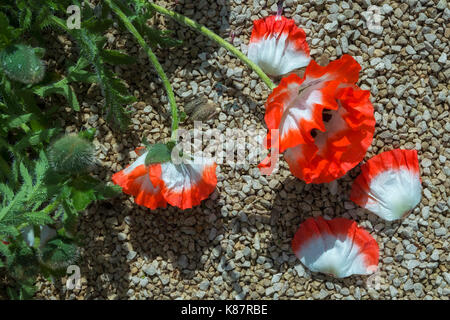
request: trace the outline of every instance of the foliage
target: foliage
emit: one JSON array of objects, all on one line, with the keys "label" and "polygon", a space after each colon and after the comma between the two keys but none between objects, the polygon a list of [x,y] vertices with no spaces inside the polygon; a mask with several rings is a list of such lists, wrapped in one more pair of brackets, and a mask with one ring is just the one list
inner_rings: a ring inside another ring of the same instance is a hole
[{"label": "foliage", "polygon": [[45,67],[42,60],[38,56],[34,48],[26,45],[19,44],[17,45],[13,45],[6,48],[0,53],[0,64],[7,76],[11,79],[26,84],[32,84],[40,82],[44,78]]},{"label": "foliage", "polygon": [[[54,114],[63,110],[61,105],[48,104],[44,99],[57,95],[64,97],[74,113],[80,111],[80,103],[74,84],[98,84],[104,99],[104,110],[108,123],[123,130],[127,128],[129,119],[129,105],[136,100],[128,91],[126,83],[114,71],[114,66],[135,63],[135,58],[123,52],[107,48],[105,33],[114,25],[113,14],[108,6],[92,6],[86,2],[63,0],[4,0],[0,5],[0,269],[4,270],[8,278],[8,293],[12,299],[29,299],[35,294],[34,283],[37,276],[50,277],[60,275],[68,265],[75,263],[79,256],[81,241],[76,232],[79,212],[86,209],[92,202],[111,198],[120,192],[120,187],[109,185],[93,177],[89,170],[96,162],[92,143],[95,133],[92,129],[82,131],[77,135],[61,136],[62,129],[54,120]],[[131,21],[152,47],[170,47],[180,43],[170,37],[170,32],[157,30],[147,23],[153,14],[145,0],[128,1],[114,0],[129,16]],[[78,55],[74,61],[69,60],[63,73],[46,69],[48,49],[43,34],[54,36],[62,34],[70,37],[78,50]],[[82,29],[69,29],[66,25],[67,7],[74,4],[81,6]],[[119,20],[114,27],[120,31],[127,31]]]},{"label": "foliage", "polygon": [[70,135],[63,137],[53,143],[49,150],[49,157],[51,166],[56,172],[65,173],[70,173],[74,174],[87,171],[93,165],[94,159],[94,147],[89,141],[75,135]]}]

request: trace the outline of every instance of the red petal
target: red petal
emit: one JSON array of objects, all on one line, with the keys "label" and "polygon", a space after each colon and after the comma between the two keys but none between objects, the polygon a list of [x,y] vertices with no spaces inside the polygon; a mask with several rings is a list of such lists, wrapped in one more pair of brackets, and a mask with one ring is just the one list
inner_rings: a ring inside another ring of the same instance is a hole
[{"label": "red petal", "polygon": [[132,170],[130,170],[130,166],[116,173],[112,177],[112,181],[116,184],[121,186],[124,193],[134,196],[134,200],[136,204],[144,206],[153,210],[159,207],[166,207],[167,204],[162,195],[159,185],[154,186],[151,181],[148,174],[149,168],[143,164],[135,165],[135,163],[143,163],[144,153],[136,161],[133,165]]},{"label": "red petal", "polygon": [[306,35],[304,31],[296,26],[294,20],[279,16],[271,16],[254,21],[254,25],[248,49],[248,57],[262,68],[264,72],[270,75],[277,76],[288,73],[296,69],[306,66],[310,62],[309,48],[306,39]]},{"label": "red petal", "polygon": [[285,158],[289,165],[291,172],[297,177],[308,183],[325,183],[330,182],[342,176],[351,169],[355,167],[364,157],[366,152],[372,141],[375,128],[375,120],[373,114],[373,107],[370,101],[368,91],[360,90],[356,86],[338,89],[335,96],[338,101],[340,106],[338,110],[331,112],[333,116],[327,124],[324,132],[318,132],[312,143],[306,142],[293,148],[288,149],[285,154]]},{"label": "red petal", "polygon": [[395,149],[390,151],[384,152],[368,160],[365,164],[361,166],[361,173],[355,180],[353,184],[350,199],[357,204],[373,212],[386,220],[394,220],[399,219],[411,210],[420,202],[421,196],[421,182],[417,152],[416,150],[407,150]]},{"label": "red petal", "polygon": [[292,249],[301,262],[310,269],[315,272],[331,273],[338,277],[345,277],[355,274],[368,274],[372,273],[376,270],[379,259],[379,248],[377,243],[369,233],[363,229],[357,226],[356,222],[342,218],[337,218],[330,220],[326,220],[321,217],[315,218],[310,218],[306,220],[301,224],[292,241]]},{"label": "red petal", "polygon": [[303,79],[295,74],[282,78],[280,83],[269,96],[266,105],[265,121],[268,129],[280,129],[280,152],[298,145],[310,143],[314,140],[310,133],[314,129],[324,132],[325,128],[322,118],[322,113],[324,109],[335,110],[339,107],[336,102],[336,92],[339,87],[352,85],[357,81],[360,68],[359,64],[350,56],[344,55],[343,57],[330,63],[327,67],[322,67],[313,61],[307,66]]},{"label": "red petal", "polygon": [[184,210],[200,204],[202,200],[206,199],[215,189],[217,184],[216,169],[216,163],[213,162],[209,163],[204,162],[202,165],[190,164],[183,163],[179,165],[175,165],[169,161],[161,165],[162,174],[161,178],[163,182],[162,193],[167,202]]}]

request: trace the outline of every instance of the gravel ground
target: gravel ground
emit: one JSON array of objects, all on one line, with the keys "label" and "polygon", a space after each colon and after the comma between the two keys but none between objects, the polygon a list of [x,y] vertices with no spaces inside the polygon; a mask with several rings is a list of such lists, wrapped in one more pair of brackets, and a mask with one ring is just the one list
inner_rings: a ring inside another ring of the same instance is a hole
[{"label": "gravel ground", "polygon": [[[282,159],[278,173],[262,177],[255,165],[234,166],[222,165],[218,168],[218,183],[216,191],[198,207],[184,212],[173,207],[152,212],[136,205],[126,194],[114,200],[93,205],[84,213],[79,228],[86,242],[79,261],[83,284],[81,290],[65,291],[65,278],[52,283],[40,279],[37,298],[50,299],[358,299],[450,299],[449,241],[450,145],[449,95],[450,63],[447,58],[450,54],[450,9],[446,0],[368,1],[309,1],[286,0],[284,12],[306,31],[312,58],[324,64],[346,53],[352,55],[362,66],[358,85],[370,91],[377,121],[375,137],[365,159],[394,148],[418,149],[422,173],[423,195],[421,203],[405,221],[389,223],[358,207],[349,200],[350,185],[359,172],[358,166],[334,184],[308,185],[292,176]],[[158,15],[154,22],[173,30],[184,43],[182,48],[157,51],[158,55],[173,84],[179,106],[196,97],[207,95],[222,110],[208,123],[215,128],[263,129],[264,103],[269,93],[265,85],[238,60],[203,37]],[[112,47],[126,50],[139,58],[138,65],[116,69],[128,83],[138,101],[133,107],[133,123],[127,134],[117,134],[96,114],[102,99],[95,85],[85,90],[83,114],[75,115],[69,109],[64,121],[68,132],[78,131],[81,126],[98,128],[95,142],[100,163],[95,173],[106,180],[136,157],[134,150],[145,136],[151,142],[167,138],[170,119],[166,109],[167,101],[163,90],[145,55],[128,35],[112,32],[107,36]],[[354,219],[374,236],[380,247],[379,272],[371,277],[356,276],[339,280],[310,272],[299,264],[290,247],[291,240],[300,223],[309,217],[319,215],[331,218],[340,216]],[[276,0],[179,0],[158,2],[203,23],[229,41],[231,31],[235,33],[234,43],[246,53],[253,20],[276,13]],[[370,5],[378,5],[382,14],[382,31],[369,31],[364,17]],[[60,37],[58,46],[74,53],[69,40]]]}]

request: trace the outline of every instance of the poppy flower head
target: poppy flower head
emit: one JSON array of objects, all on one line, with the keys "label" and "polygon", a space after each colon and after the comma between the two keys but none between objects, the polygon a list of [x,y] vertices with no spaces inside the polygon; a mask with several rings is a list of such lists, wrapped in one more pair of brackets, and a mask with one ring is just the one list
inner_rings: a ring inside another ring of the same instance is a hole
[{"label": "poppy flower head", "polygon": [[325,131],[325,126],[322,117],[323,109],[335,110],[339,108],[336,99],[336,90],[345,85],[354,85],[358,79],[358,74],[361,68],[359,64],[349,55],[344,55],[341,58],[330,63],[323,68],[313,61],[307,67],[303,78],[293,74],[283,78],[280,83],[269,96],[266,105],[265,121],[268,129],[279,129],[280,135],[280,152],[284,152],[287,148],[291,148],[297,145],[314,142],[311,134],[312,130],[317,129],[321,131]]},{"label": "poppy flower head", "polygon": [[301,224],[292,241],[292,248],[295,254],[306,267],[312,271],[324,273],[340,278],[347,277],[356,274],[367,275],[376,271],[379,259],[379,248],[377,243],[373,237],[365,230],[357,226],[356,222],[343,218],[337,218],[330,220],[326,220],[321,217],[316,218],[309,218]]},{"label": "poppy flower head", "polygon": [[391,151],[384,152],[368,160],[365,164],[361,166],[361,173],[355,180],[353,184],[350,199],[361,207],[365,208],[384,219],[390,221],[400,219],[406,215],[411,211],[420,203],[422,190],[418,158],[416,150],[405,150],[395,149]]},{"label": "poppy flower head", "polygon": [[186,160],[178,165],[171,162],[167,162],[159,164],[160,168],[160,175],[150,174],[151,180],[157,181],[161,180],[162,184],[162,194],[164,198],[170,204],[178,207],[184,210],[200,204],[202,200],[206,199],[215,189],[217,184],[216,169],[216,164],[213,160],[197,157],[192,160]]},{"label": "poppy flower head", "polygon": [[353,86],[343,87],[336,90],[335,99],[339,108],[335,110],[323,109],[322,118],[324,125],[324,131],[314,129],[311,133],[313,140],[286,150],[285,158],[289,165],[291,172],[297,177],[308,183],[327,183],[341,177],[363,160],[364,156],[372,141],[375,128],[374,110],[369,98],[369,92]]},{"label": "poppy flower head", "polygon": [[195,157],[191,160],[186,160],[179,164],[175,164],[171,161],[146,165],[145,161],[148,152],[142,147],[135,150],[139,157],[128,167],[113,175],[112,179],[114,183],[121,186],[124,193],[134,196],[137,204],[153,209],[167,206],[167,203],[180,208],[184,210],[200,204],[202,200],[206,199],[214,190],[217,184],[216,169],[216,165],[212,160],[199,157]]},{"label": "poppy flower head", "polygon": [[254,25],[248,49],[248,57],[257,64],[266,73],[273,76],[277,76],[285,74],[295,69],[306,66],[310,62],[309,49],[304,30],[296,26],[294,20],[278,15],[268,17],[254,21]]}]

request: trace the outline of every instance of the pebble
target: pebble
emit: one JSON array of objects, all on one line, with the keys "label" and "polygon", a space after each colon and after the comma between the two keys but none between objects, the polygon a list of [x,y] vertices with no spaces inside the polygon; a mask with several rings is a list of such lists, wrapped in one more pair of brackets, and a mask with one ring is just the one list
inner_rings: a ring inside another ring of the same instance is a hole
[{"label": "pebble", "polygon": [[[370,98],[375,110],[376,130],[373,142],[363,162],[384,151],[397,148],[418,150],[423,188],[423,200],[406,220],[389,223],[357,207],[349,198],[350,187],[360,169],[356,167],[333,184],[325,185],[306,184],[292,176],[282,156],[277,171],[262,179],[256,164],[229,166],[220,163],[217,169],[218,185],[212,196],[200,205],[183,212],[171,207],[151,212],[133,203],[133,198],[125,195],[109,201],[110,208],[98,203],[96,210],[80,217],[80,228],[89,244],[102,244],[84,248],[85,261],[104,261],[90,269],[92,280],[105,273],[113,275],[104,289],[86,293],[86,289],[66,294],[95,299],[305,299],[445,299],[449,296],[448,251],[448,182],[450,175],[448,145],[450,126],[448,110],[450,70],[448,63],[450,28],[447,23],[449,16],[448,1],[407,0],[403,3],[363,0],[302,2],[285,0],[285,14],[305,29],[312,59],[325,65],[348,52],[362,66],[357,85],[371,92]],[[208,39],[174,23],[169,27],[176,32],[171,36],[183,39],[185,46],[171,50],[158,50],[158,56],[172,84],[179,106],[202,94],[222,110],[210,120],[211,128],[267,131],[264,122],[265,102],[270,92],[264,83],[244,64]],[[351,281],[327,280],[305,268],[290,250],[290,241],[298,225],[307,218],[320,215],[330,218],[345,216],[354,219],[375,237],[380,247],[380,271],[384,281],[378,289],[365,288],[364,281],[357,277]],[[92,173],[101,180],[107,180],[137,156],[133,150],[140,145],[144,135],[153,143],[170,139],[170,122],[161,108],[168,105],[161,83],[153,75],[131,65],[121,69],[121,75],[140,102],[131,105],[131,124],[125,136],[113,134],[100,111],[103,96],[93,97],[83,108],[79,117],[65,117],[66,130],[74,132],[82,125],[97,127],[97,151],[102,165]],[[234,44],[246,53],[253,20],[276,13],[276,1],[201,1],[178,1],[178,10],[227,37],[231,30],[235,33]],[[381,7],[382,28],[372,28],[366,23],[371,4]],[[141,56],[136,47],[122,48],[125,38],[117,32],[108,36],[109,43],[121,50]],[[45,280],[38,280],[41,287],[36,297],[59,297],[60,291]],[[182,128],[190,128],[189,118],[180,124]],[[123,278],[120,288],[112,284]],[[399,233],[392,233],[401,222]],[[68,56],[63,50],[57,55]],[[57,62],[56,69],[64,67]]]}]

